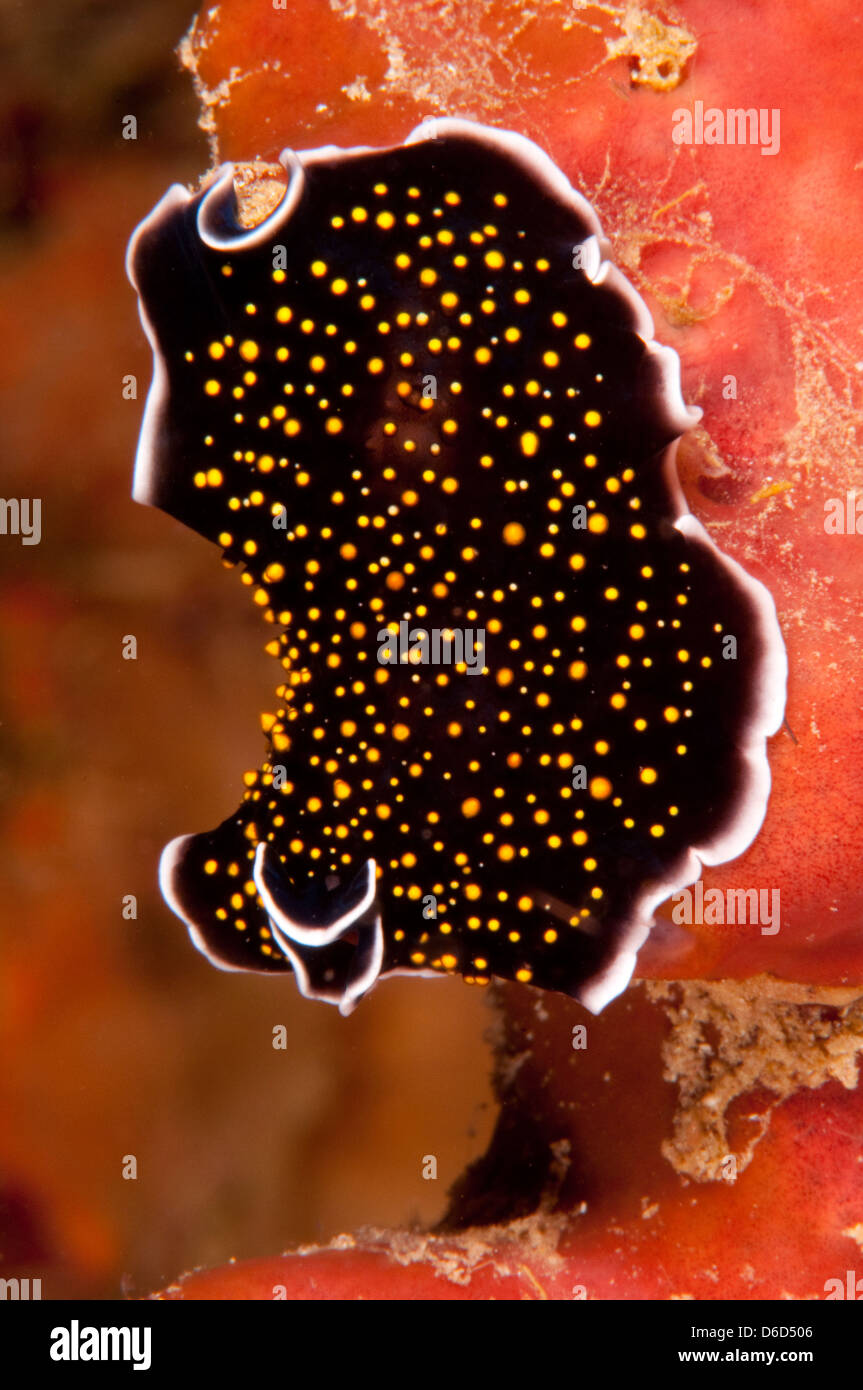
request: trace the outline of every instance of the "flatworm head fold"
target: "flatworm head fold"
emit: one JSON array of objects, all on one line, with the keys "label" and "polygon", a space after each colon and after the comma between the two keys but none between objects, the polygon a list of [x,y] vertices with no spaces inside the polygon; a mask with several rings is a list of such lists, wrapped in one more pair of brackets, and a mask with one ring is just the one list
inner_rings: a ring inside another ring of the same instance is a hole
[{"label": "flatworm head fold", "polygon": [[674,465],[675,440],[699,418],[682,403],[677,355],[655,343],[648,309],[610,260],[597,215],[539,148],[519,136],[459,121],[436,121],[395,149],[286,152],[287,192],[272,216],[249,232],[239,223],[230,165],[196,196],[174,186],[132,237],[128,265],[156,362],[136,464],[134,494],[209,538],[243,571],[281,667],[276,712],[263,717],[267,751],[236,812],[214,830],[173,840],[161,858],[162,892],[201,950],[221,968],[295,972],[302,993],[351,1009],[377,978],[402,972],[520,980],[575,996],[595,1012],[625,987],[658,903],[699,876],[700,867],[739,855],[759,830],[770,790],[765,740],[783,721],[785,652],[769,593],[718,550],[684,504]]}]

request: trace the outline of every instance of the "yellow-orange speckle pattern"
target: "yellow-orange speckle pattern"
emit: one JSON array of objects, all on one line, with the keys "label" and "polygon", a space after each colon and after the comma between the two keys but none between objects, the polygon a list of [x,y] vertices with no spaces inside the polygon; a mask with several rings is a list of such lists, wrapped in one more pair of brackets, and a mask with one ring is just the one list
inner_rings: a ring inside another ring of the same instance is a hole
[{"label": "yellow-orange speckle pattern", "polygon": [[[278,673],[275,701],[260,721],[268,747],[260,768],[246,772],[240,808],[214,830],[172,843],[162,863],[165,893],[211,959],[235,968],[296,972],[306,994],[339,1002],[357,978],[410,969],[484,982],[495,975],[583,996],[624,951],[647,887],[681,873],[689,852],[732,821],[748,775],[740,752],[760,637],[739,578],[700,537],[677,527],[676,498],[658,461],[684,416],[643,340],[630,299],[573,266],[572,249],[594,234],[594,222],[516,156],[478,136],[446,134],[390,151],[318,157],[306,166],[302,198],[274,238],[291,248],[277,276],[266,238],[225,249],[201,240],[194,212],[219,186],[152,216],[136,239],[132,266],[162,362],[168,392],[147,407],[151,453],[135,490],[218,544],[259,608]],[[210,209],[209,225],[230,225],[230,208]],[[736,637],[735,659],[723,659],[725,635]]]}]

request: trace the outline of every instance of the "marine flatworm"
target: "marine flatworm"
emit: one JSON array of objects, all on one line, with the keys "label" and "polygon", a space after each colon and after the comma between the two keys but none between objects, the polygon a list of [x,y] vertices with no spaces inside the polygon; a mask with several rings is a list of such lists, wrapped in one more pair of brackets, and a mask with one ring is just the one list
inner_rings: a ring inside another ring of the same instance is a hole
[{"label": "marine flatworm", "polygon": [[[162,854],[162,893],[211,961],[223,968],[295,973],[301,992],[350,1010],[379,977],[405,972],[515,979],[572,995],[596,1012],[626,986],[656,906],[710,865],[740,854],[760,828],[770,787],[765,740],[783,721],[786,661],[773,603],[765,588],[719,551],[683,502],[673,461],[677,439],[700,415],[682,403],[677,355],[655,343],[647,306],[611,263],[597,216],[547,156],[524,137],[447,119],[423,125],[401,147],[283,153],[289,184],[278,208],[251,232],[239,224],[230,164],[198,195],[174,185],[132,237],[128,265],[156,362],[136,462],[134,498],[163,509],[219,546],[247,583],[271,633],[265,649],[282,665],[275,712],[261,718],[268,746],[261,769],[247,773],[241,807],[214,830],[174,840]],[[381,660],[388,631],[402,640]]]}]

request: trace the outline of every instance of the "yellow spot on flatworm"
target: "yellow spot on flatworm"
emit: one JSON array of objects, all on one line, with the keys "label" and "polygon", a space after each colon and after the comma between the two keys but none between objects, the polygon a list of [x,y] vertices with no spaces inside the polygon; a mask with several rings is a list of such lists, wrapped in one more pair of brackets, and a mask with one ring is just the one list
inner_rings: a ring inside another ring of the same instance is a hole
[{"label": "yellow spot on flatworm", "polygon": [[539,438],[534,432],[528,431],[521,435],[520,442],[523,453],[527,456],[532,456],[536,454],[539,446]]}]

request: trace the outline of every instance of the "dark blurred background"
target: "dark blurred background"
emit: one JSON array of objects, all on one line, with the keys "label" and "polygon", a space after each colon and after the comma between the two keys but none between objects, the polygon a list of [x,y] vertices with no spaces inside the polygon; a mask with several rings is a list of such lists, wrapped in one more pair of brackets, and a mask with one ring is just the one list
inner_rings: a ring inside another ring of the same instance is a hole
[{"label": "dark blurred background", "polygon": [[[272,676],[260,625],[235,575],[222,572],[215,550],[173,521],[130,500],[133,457],[151,365],[123,264],[127,236],[172,181],[195,182],[211,161],[192,86],[173,53],[195,12],[187,1],[1,0],[0,34],[0,496],[42,499],[41,544],[0,537],[0,1276],[41,1277],[43,1298],[145,1294],[192,1266],[280,1251],[293,1242],[321,1241],[360,1224],[427,1223],[443,1213],[447,1187],[487,1141],[493,1117],[485,1033],[493,1019],[482,993],[455,982],[398,980],[381,986],[350,1020],[300,998],[292,982],[218,973],[199,956],[159,895],[156,876],[160,848],[175,835],[214,826],[237,804],[243,770],[260,762],[259,709],[269,708]],[[438,1159],[438,1180],[423,1181],[422,1160],[429,1153]],[[121,660],[122,638],[137,636],[138,661]],[[272,1049],[274,1025],[287,1026],[288,1050]],[[137,376],[138,400],[123,400],[122,378]],[[123,920],[122,898],[137,897],[137,920]],[[121,138],[126,115],[137,119],[137,140]],[[137,1179],[122,1177],[128,1155],[137,1159]]]}]

